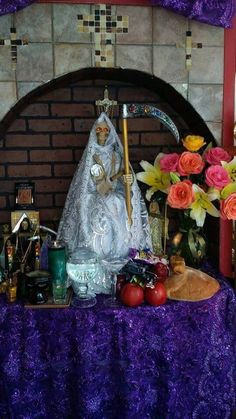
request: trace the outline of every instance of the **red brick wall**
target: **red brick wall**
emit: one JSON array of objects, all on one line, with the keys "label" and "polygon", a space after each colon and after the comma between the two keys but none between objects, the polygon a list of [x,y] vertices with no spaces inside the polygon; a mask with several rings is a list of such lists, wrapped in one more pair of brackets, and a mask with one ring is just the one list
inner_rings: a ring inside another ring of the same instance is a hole
[{"label": "red brick wall", "polygon": [[[15,119],[9,127],[0,146],[0,225],[10,221],[10,211],[14,209],[14,183],[21,181],[30,181],[35,183],[35,199],[36,209],[40,210],[41,223],[56,226],[60,217],[70,182],[88,139],[89,132],[96,118],[95,101],[103,97],[105,81],[86,81],[62,87],[41,96],[25,106],[21,113],[15,115]],[[152,162],[158,152],[167,150],[168,146],[177,147],[174,138],[162,125],[158,120],[148,118],[142,119],[128,119],[130,154],[130,159],[135,171],[140,170],[139,161],[145,159]],[[117,100],[119,104],[133,102],[150,103],[167,112],[175,121],[182,134],[189,129],[177,114],[153,92],[120,82],[108,82],[108,83],[110,97]],[[116,111],[116,116],[113,121],[118,133],[121,134],[121,122]]]}]

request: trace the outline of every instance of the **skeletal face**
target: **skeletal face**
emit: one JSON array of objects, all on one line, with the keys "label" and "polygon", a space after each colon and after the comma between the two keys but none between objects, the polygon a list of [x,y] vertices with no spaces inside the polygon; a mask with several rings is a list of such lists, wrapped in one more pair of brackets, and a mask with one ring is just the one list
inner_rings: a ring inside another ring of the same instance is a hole
[{"label": "skeletal face", "polygon": [[96,129],[97,140],[99,145],[105,145],[107,139],[109,134],[110,130],[106,122],[102,122],[97,124]]},{"label": "skeletal face", "polygon": [[152,201],[149,206],[149,212],[154,214],[158,214],[160,213],[159,208],[159,206],[157,202],[156,201]]}]

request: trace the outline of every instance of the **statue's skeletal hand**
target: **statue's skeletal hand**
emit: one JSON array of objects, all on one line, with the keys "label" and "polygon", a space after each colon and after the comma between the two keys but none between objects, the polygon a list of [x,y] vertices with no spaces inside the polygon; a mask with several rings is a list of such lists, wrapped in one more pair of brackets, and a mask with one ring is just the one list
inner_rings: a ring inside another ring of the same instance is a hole
[{"label": "statue's skeletal hand", "polygon": [[93,178],[96,182],[99,181],[103,180],[105,177],[105,172],[102,166],[101,165],[96,163],[97,164],[92,165],[91,169],[90,171]]},{"label": "statue's skeletal hand", "polygon": [[132,185],[134,180],[133,174],[131,173],[129,174],[124,174],[123,176],[123,180],[124,184],[127,184]]}]

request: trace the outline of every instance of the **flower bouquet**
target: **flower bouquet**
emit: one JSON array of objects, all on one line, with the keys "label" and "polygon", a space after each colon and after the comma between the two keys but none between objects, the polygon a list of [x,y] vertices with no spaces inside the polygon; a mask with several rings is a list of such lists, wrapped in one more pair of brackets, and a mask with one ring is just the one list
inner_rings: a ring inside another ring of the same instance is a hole
[{"label": "flower bouquet", "polygon": [[165,205],[178,210],[182,210],[182,216],[187,222],[188,239],[191,251],[191,243],[192,245],[192,254],[195,246],[195,256],[204,254],[204,249],[203,242],[196,240],[200,228],[203,227],[207,213],[214,217],[221,217],[225,219],[236,220],[236,157],[232,158],[222,147],[212,147],[211,143],[207,147],[203,137],[194,135],[188,135],[182,140],[185,150],[181,154],[173,153],[165,154],[161,153],[157,155],[153,165],[146,161],[141,161],[140,164],[144,171],[137,173],[137,179],[149,186],[146,192],[146,196],[147,200],[162,198],[164,197]]}]

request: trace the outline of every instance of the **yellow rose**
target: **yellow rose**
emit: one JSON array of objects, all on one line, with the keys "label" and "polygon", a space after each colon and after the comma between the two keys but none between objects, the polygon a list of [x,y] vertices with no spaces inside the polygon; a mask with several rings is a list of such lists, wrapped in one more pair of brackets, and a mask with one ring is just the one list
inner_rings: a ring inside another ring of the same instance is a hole
[{"label": "yellow rose", "polygon": [[206,144],[203,137],[194,135],[187,135],[182,141],[185,148],[189,151],[194,152],[199,150],[202,146]]}]

